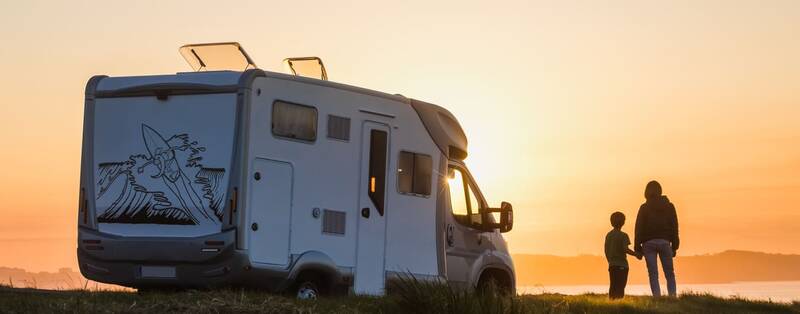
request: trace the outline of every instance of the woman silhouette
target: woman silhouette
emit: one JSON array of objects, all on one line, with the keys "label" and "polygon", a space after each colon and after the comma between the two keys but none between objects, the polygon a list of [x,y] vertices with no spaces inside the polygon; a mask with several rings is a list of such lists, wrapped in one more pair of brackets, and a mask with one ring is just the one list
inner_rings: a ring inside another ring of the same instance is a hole
[{"label": "woman silhouette", "polygon": [[647,185],[645,191],[646,202],[639,209],[636,221],[635,230],[634,250],[644,255],[647,267],[650,285],[653,296],[660,296],[661,292],[659,284],[658,268],[657,261],[660,259],[666,280],[669,296],[676,296],[676,284],[673,264],[673,260],[680,243],[678,233],[678,222],[675,207],[666,196],[662,195],[661,185],[656,181],[650,181]]}]

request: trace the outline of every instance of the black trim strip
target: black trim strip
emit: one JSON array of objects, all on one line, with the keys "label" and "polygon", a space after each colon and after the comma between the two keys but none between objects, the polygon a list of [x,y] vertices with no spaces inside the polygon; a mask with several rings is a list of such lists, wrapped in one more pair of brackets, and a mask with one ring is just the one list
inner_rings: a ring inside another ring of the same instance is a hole
[{"label": "black trim strip", "polygon": [[362,109],[358,110],[363,113],[365,113],[380,116],[390,118],[395,118],[395,116],[390,114],[383,113]]},{"label": "black trim strip", "polygon": [[95,98],[109,98],[126,97],[149,96],[157,96],[161,97],[165,96],[176,95],[208,94],[227,93],[236,93],[239,89],[239,85],[216,85],[192,83],[156,83],[112,90],[95,92]]}]

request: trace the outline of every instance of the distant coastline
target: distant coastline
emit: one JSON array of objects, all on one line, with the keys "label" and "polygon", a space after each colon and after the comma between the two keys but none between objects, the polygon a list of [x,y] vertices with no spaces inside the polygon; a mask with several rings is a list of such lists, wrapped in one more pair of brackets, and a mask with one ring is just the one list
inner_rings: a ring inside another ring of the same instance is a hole
[{"label": "distant coastline", "polygon": [[[776,254],[746,251],[729,250],[721,253],[689,256],[678,255],[675,262],[676,274],[679,283],[704,284],[742,282],[753,281],[800,281],[800,255]],[[581,285],[604,284],[608,283],[607,263],[603,256],[586,255],[578,256],[564,256],[525,254],[515,254],[514,259],[518,286],[553,285]],[[630,271],[629,284],[642,284],[647,282],[646,270],[642,261],[629,256]]]},{"label": "distant coastline", "polygon": [[118,290],[127,288],[114,285],[105,284],[87,280],[77,271],[67,268],[61,268],[55,272],[30,272],[20,268],[0,267],[0,285],[18,288],[31,288],[53,290],[69,290],[78,289],[101,290]]}]

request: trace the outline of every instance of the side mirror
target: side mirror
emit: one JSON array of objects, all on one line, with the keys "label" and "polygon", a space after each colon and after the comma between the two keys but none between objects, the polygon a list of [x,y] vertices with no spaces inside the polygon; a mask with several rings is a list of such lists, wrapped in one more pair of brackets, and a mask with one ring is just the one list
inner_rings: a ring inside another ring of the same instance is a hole
[{"label": "side mirror", "polygon": [[502,202],[500,208],[486,208],[481,210],[482,221],[481,228],[484,231],[490,232],[497,228],[502,233],[511,231],[513,227],[513,209],[511,204],[507,202]]}]

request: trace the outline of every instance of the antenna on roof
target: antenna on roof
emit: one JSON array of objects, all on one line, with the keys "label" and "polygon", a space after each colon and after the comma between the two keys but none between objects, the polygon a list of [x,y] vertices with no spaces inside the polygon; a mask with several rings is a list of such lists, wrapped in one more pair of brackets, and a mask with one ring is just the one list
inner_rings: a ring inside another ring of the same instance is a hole
[{"label": "antenna on roof", "polygon": [[238,42],[223,42],[221,43],[209,43],[191,44],[180,47],[179,52],[195,71],[217,71],[222,70],[243,71],[252,68],[258,68]]},{"label": "antenna on roof", "polygon": [[294,75],[308,77],[323,80],[328,80],[326,69],[322,61],[319,57],[295,57],[293,58],[287,58],[283,60],[284,66],[287,70],[287,71]]}]

